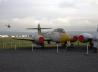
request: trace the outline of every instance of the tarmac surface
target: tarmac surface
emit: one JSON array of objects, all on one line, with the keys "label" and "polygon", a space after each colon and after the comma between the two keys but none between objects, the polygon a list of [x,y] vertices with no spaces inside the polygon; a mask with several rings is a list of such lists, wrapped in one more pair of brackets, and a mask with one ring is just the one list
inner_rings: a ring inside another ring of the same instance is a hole
[{"label": "tarmac surface", "polygon": [[58,54],[56,50],[57,49],[35,49],[34,48],[33,53],[31,49],[16,49],[16,51],[14,50],[0,50],[0,72],[98,72],[98,53],[94,53],[91,51],[90,50],[88,55],[87,56],[85,50],[73,50],[59,49]]}]

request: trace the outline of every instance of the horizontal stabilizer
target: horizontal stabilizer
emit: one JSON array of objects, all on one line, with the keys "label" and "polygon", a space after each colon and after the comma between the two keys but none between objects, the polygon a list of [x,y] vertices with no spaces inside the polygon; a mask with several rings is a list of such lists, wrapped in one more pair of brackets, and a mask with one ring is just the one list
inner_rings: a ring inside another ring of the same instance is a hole
[{"label": "horizontal stabilizer", "polygon": [[39,29],[37,28],[25,28],[28,29]]},{"label": "horizontal stabilizer", "polygon": [[[29,29],[40,29],[38,28],[26,28]],[[39,28],[42,29],[53,29],[51,28]]]},{"label": "horizontal stabilizer", "polygon": [[50,28],[41,28],[40,25],[39,23],[37,28],[28,28],[26,29],[33,30],[35,29],[38,30],[38,34],[41,34],[41,30],[44,29],[52,29]]},{"label": "horizontal stabilizer", "polygon": [[43,29],[53,29],[51,28],[40,28]]}]

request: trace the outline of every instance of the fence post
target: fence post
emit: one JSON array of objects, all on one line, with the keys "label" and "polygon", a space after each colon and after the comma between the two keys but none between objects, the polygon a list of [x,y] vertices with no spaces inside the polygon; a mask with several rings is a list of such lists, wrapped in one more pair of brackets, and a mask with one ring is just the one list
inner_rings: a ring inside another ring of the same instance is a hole
[{"label": "fence post", "polygon": [[32,53],[33,51],[33,42],[32,44]]},{"label": "fence post", "polygon": [[58,43],[57,45],[57,55],[58,53]]},{"label": "fence post", "polygon": [[89,44],[87,42],[87,46],[86,53],[88,56],[88,50]]},{"label": "fence post", "polygon": [[15,52],[16,50],[16,43],[15,45]]}]

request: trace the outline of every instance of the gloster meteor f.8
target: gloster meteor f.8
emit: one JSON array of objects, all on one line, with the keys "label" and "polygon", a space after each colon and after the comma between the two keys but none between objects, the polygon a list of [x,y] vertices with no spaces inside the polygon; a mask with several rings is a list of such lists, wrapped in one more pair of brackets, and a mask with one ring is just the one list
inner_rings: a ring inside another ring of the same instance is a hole
[{"label": "gloster meteor f.8", "polygon": [[[37,28],[28,28],[26,29],[33,30],[37,30],[38,32],[39,33],[35,33],[32,37],[30,40],[29,38],[29,40],[38,45],[43,46],[44,46],[45,42],[45,40],[48,44],[52,44],[50,43],[53,42],[60,43],[62,45],[66,45],[66,44],[68,41],[73,42],[78,41],[82,42],[86,42],[90,41],[94,39],[94,35],[87,33],[83,33],[76,35],[70,35],[66,32],[65,31],[64,29],[60,28],[55,29],[52,31],[45,32],[41,32],[41,30],[46,29],[52,29],[50,28],[41,28],[39,23]],[[27,40],[26,38],[25,40]]]},{"label": "gloster meteor f.8", "polygon": [[44,29],[52,29],[50,28],[42,28],[41,29],[40,24],[38,24],[38,28],[26,28],[29,29],[34,29],[38,30],[38,34],[37,32],[32,38],[32,41],[39,45],[44,46],[45,41],[47,41],[48,45],[49,44],[52,42],[50,41],[63,44],[66,44],[67,41],[73,41],[74,39],[67,34],[64,30],[65,29],[59,28],[52,30],[54,31],[46,32],[42,33],[41,30]]}]

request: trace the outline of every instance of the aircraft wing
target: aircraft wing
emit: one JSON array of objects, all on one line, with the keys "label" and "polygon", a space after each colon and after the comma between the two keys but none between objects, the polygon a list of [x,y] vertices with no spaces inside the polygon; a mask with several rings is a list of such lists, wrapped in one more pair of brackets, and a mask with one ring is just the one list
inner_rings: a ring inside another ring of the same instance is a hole
[{"label": "aircraft wing", "polygon": [[40,28],[43,29],[53,29],[51,28]]},{"label": "aircraft wing", "polygon": [[[30,41],[34,41],[34,39],[30,38],[14,38],[12,39],[23,40]],[[51,39],[49,38],[45,38],[45,41],[51,41]]]}]

